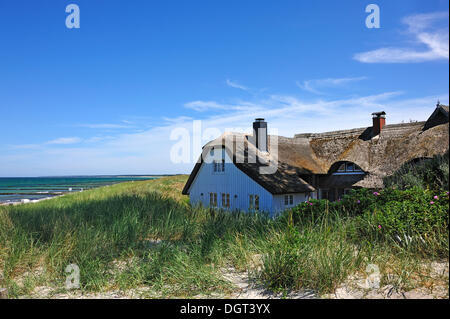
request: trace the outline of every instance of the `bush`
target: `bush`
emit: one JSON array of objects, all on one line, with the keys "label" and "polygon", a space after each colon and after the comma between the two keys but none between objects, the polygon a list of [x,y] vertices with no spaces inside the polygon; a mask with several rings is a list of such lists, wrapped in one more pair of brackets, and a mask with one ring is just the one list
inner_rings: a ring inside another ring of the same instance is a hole
[{"label": "bush", "polygon": [[419,187],[436,191],[449,190],[449,154],[448,152],[443,155],[437,155],[430,159],[425,159],[415,163],[406,163],[397,171],[392,175],[385,178],[384,181],[385,186],[405,190],[414,187]]},{"label": "bush", "polygon": [[325,200],[313,200],[300,204],[292,210],[294,224],[301,224],[309,220],[316,222],[322,222],[324,215],[330,218],[334,216],[347,217],[357,216],[359,221],[364,220],[366,228],[362,230],[366,236],[368,231],[383,229],[383,233],[391,235],[416,234],[427,236],[436,231],[448,231],[448,222],[449,196],[447,191],[438,193],[417,187],[405,191],[396,189],[388,188],[378,192],[365,189],[354,190],[340,201],[332,202]]}]

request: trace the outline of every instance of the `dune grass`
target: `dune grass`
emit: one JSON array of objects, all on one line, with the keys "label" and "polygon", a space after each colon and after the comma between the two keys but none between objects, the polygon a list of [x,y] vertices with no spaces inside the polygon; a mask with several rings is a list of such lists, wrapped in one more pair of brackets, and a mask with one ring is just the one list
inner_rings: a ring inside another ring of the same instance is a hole
[{"label": "dune grass", "polygon": [[188,176],[174,176],[150,181],[128,182],[64,196],[39,203],[0,207],[0,286],[7,287],[12,297],[28,296],[36,286],[48,286],[64,291],[66,265],[77,264],[80,269],[80,288],[83,292],[133,289],[146,286],[152,293],[147,297],[190,297],[214,294],[227,295],[235,288],[221,276],[223,269],[231,267],[241,271],[248,271],[252,278],[269,289],[276,291],[307,288],[320,293],[330,292],[353,273],[364,272],[368,263],[377,263],[383,271],[397,274],[395,284],[405,287],[413,287],[412,274],[420,274],[419,264],[425,261],[448,259],[448,233],[428,238],[428,245],[435,245],[436,254],[422,253],[419,246],[410,245],[405,247],[360,231],[368,226],[356,218],[335,213],[323,214],[317,217],[305,216],[294,220],[292,210],[273,220],[264,214],[231,213],[191,207],[187,197],[180,194]]}]

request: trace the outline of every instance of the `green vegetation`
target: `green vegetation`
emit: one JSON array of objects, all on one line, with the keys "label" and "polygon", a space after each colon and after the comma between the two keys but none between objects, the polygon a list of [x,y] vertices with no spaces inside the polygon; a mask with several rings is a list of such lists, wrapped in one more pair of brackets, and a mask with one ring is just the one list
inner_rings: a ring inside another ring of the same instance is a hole
[{"label": "green vegetation", "polygon": [[431,159],[422,159],[415,163],[414,162],[406,163],[394,174],[385,178],[384,183],[387,187],[391,187],[405,190],[409,188],[416,187],[435,190],[449,190],[449,151],[443,155],[439,155],[435,156]]},{"label": "green vegetation", "polygon": [[368,263],[378,264],[383,275],[381,283],[409,289],[421,284],[430,278],[419,265],[432,261],[448,260],[448,192],[416,187],[405,191],[391,188],[378,192],[363,190],[354,191],[339,202],[316,200],[303,204],[273,219],[264,214],[233,213],[190,207],[187,197],[180,194],[187,176],[176,176],[149,181],[124,183],[64,196],[33,204],[0,207],[0,275],[0,286],[7,287],[13,297],[28,295],[38,286],[51,286],[63,291],[66,276],[65,267],[73,263],[79,266],[82,292],[132,289],[145,286],[151,289],[146,296],[181,297],[204,296],[213,293],[229,294],[234,287],[222,277],[222,270],[230,267],[247,272],[256,281],[275,291],[305,288],[321,293],[331,292],[351,275],[358,273],[364,274]]},{"label": "green vegetation", "polygon": [[269,247],[260,276],[267,285],[273,289],[282,288],[297,288],[306,287],[322,292],[331,291],[352,274],[360,272],[370,263],[377,264],[383,270],[389,269],[393,273],[402,274],[394,284],[403,288],[413,288],[411,272],[419,272],[419,262],[448,260],[449,250],[448,218],[449,200],[448,192],[436,193],[418,188],[405,191],[388,189],[378,192],[373,192],[365,189],[354,190],[340,201],[331,203],[325,200],[314,200],[301,204],[288,213],[282,215],[279,220],[290,226],[273,240],[269,241]]}]

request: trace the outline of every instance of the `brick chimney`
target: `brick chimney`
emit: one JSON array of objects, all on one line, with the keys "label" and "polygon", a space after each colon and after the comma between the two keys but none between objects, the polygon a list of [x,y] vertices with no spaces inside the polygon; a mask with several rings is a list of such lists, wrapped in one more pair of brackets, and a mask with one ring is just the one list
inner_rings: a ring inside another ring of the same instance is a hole
[{"label": "brick chimney", "polygon": [[378,136],[385,125],[386,121],[386,113],[383,111],[380,112],[376,112],[372,113],[373,124],[373,128],[372,130],[373,136]]}]

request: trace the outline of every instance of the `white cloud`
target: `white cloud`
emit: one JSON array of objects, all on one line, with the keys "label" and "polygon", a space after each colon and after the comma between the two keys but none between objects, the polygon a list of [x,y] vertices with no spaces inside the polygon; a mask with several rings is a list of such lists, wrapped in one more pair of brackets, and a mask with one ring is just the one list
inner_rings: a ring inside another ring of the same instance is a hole
[{"label": "white cloud", "polygon": [[63,138],[59,138],[46,142],[46,144],[52,145],[63,145],[80,143],[81,141],[81,139],[77,137],[61,137]]},{"label": "white cloud", "polygon": [[[194,116],[172,119],[145,131],[136,133],[122,133],[112,136],[86,138],[80,144],[61,148],[56,144],[43,144],[41,148],[8,149],[0,155],[0,176],[27,175],[51,175],[118,174],[185,173],[192,171],[193,164],[173,164],[170,159],[170,149],[176,142],[169,139],[173,129],[183,127],[192,133]],[[278,133],[283,136],[292,136],[297,133],[318,132],[370,126],[372,122],[370,114],[375,111],[387,111],[387,124],[413,120],[425,120],[433,112],[437,98],[448,104],[448,94],[420,97],[412,99],[404,97],[402,92],[384,92],[379,94],[340,99],[319,99],[312,101],[305,101],[293,95],[274,95],[255,101],[241,101],[225,104],[231,107],[218,114],[207,113],[202,120],[202,133],[207,128],[216,128],[221,132],[234,128],[250,129],[254,118],[263,117],[268,121],[269,130],[278,128]],[[77,142],[78,138],[60,138],[53,141]],[[194,160],[200,149],[192,150],[191,159]],[[203,139],[200,144],[205,144],[209,140]],[[210,101],[213,105],[221,103]],[[248,108],[242,107],[249,104]]]},{"label": "white cloud", "polygon": [[23,144],[19,145],[8,145],[9,148],[16,149],[37,149],[41,147],[41,145],[37,144]]},{"label": "white cloud", "polygon": [[[449,39],[448,16],[448,12],[436,12],[438,13],[419,14],[406,17],[401,22],[407,26],[407,34],[414,37],[415,42],[420,46],[425,46],[426,50],[413,47],[402,48],[400,47],[385,47],[370,51],[355,54],[354,59],[363,63],[413,63],[440,60],[449,60]],[[438,22],[445,19],[446,26],[437,27]]]},{"label": "white cloud", "polygon": [[94,136],[85,140],[86,143],[93,143],[102,142],[108,140],[114,139],[116,137],[112,136]]},{"label": "white cloud", "polygon": [[417,33],[421,32],[426,29],[432,28],[436,21],[437,20],[448,19],[448,12],[435,12],[433,13],[419,14],[408,16],[402,19],[402,22],[407,25],[410,32],[413,33]]},{"label": "white cloud", "polygon": [[226,110],[228,111],[232,110],[236,111],[252,109],[256,110],[257,106],[253,103],[249,102],[243,102],[236,104],[224,104],[214,101],[204,101],[199,100],[190,102],[184,104],[185,107],[199,112],[210,111],[216,111],[220,110],[222,111]]},{"label": "white cloud", "polygon": [[80,124],[76,126],[89,128],[96,129],[118,129],[129,128],[134,127],[128,124],[131,124],[127,121],[121,121],[123,122],[127,124],[128,125],[118,124],[103,123],[99,124]]},{"label": "white cloud", "polygon": [[361,77],[338,78],[315,79],[313,80],[306,80],[302,83],[296,82],[297,86],[302,89],[310,92],[316,94],[320,95],[325,94],[317,89],[322,88],[326,88],[342,86],[349,83],[353,82],[362,81],[368,78],[363,76]]},{"label": "white cloud", "polygon": [[191,101],[193,102],[189,102],[184,105],[187,108],[192,109],[200,112],[210,110],[221,110],[226,109],[229,107],[226,105],[220,104],[214,101]]},{"label": "white cloud", "polygon": [[171,124],[173,124],[185,122],[191,120],[193,120],[193,118],[188,116],[181,116],[173,118],[163,117],[163,120]]},{"label": "white cloud", "polygon": [[247,91],[250,89],[248,88],[247,87],[240,84],[238,82],[227,79],[226,82],[227,85],[233,88],[241,89],[242,90]]}]

